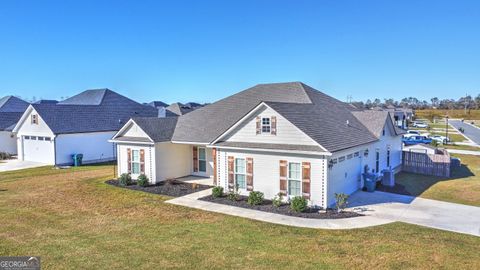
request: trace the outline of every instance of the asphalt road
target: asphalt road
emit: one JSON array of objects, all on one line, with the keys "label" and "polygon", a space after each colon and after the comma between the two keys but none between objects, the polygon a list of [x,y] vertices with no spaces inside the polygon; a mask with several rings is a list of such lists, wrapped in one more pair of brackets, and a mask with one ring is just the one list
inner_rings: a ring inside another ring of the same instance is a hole
[{"label": "asphalt road", "polygon": [[464,135],[471,139],[473,141],[477,144],[480,144],[480,128],[472,127],[474,126],[464,123],[462,123],[461,120],[449,120],[449,124],[450,124],[457,129],[458,129],[461,127],[465,130]]}]

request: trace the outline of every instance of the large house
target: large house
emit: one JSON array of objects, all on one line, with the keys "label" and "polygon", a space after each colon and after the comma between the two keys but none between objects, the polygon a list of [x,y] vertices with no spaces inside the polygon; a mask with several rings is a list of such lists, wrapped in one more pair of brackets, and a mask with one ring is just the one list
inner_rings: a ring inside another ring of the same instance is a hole
[{"label": "large house", "polygon": [[17,154],[17,141],[15,136],[13,132],[12,133],[13,129],[29,105],[30,104],[16,97],[12,96],[7,96],[0,99],[0,152],[5,152],[13,155]]},{"label": "large house", "polygon": [[261,84],[176,118],[132,118],[110,141],[117,143],[118,173],[130,173],[135,180],[140,174],[146,174],[152,183],[190,175],[212,178],[213,183],[228,190],[238,185],[240,193],[246,195],[252,190],[264,192],[266,198],[271,198],[280,192],[289,197],[304,196],[313,206],[326,207],[334,204],[334,193],[351,194],[363,186],[361,175],[365,168],[380,173],[385,169],[398,169],[401,165],[401,130],[396,128],[388,112],[359,110],[299,82],[290,83]]},{"label": "large house", "polygon": [[23,114],[13,130],[17,134],[18,146],[18,159],[54,165],[67,165],[72,163],[72,154],[83,154],[83,163],[91,163],[112,160],[116,158],[114,145],[107,141],[132,117],[157,117],[158,113],[156,108],[138,103],[108,89],[99,89],[95,90],[88,90],[63,101],[56,103],[50,102],[30,105]]}]

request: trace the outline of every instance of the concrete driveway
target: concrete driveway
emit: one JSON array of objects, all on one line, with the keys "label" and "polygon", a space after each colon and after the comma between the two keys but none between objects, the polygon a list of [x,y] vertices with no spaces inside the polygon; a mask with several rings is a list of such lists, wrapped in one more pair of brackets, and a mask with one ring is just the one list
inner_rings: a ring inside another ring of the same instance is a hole
[{"label": "concrete driveway", "polygon": [[23,169],[39,167],[43,166],[47,166],[47,164],[35,162],[27,161],[22,161],[14,159],[13,160],[9,160],[3,161],[0,163],[0,172],[10,171]]},{"label": "concrete driveway", "polygon": [[480,207],[445,202],[383,192],[377,191],[371,193],[360,191],[351,196],[349,202],[349,207],[366,215],[373,217],[394,221],[400,221],[438,229],[473,235],[480,236]]}]

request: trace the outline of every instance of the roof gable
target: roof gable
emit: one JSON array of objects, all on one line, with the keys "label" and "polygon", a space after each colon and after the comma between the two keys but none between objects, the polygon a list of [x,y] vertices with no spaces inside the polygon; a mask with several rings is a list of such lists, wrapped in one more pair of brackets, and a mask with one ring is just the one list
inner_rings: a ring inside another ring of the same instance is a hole
[{"label": "roof gable", "polygon": [[[158,112],[156,108],[138,103],[110,90],[104,90],[96,93],[102,93],[102,99],[99,105],[85,105],[89,102],[85,102],[81,105],[74,105],[79,99],[70,100],[67,105],[64,102],[55,104],[32,104],[35,109],[42,117],[55,134],[70,133],[81,133],[111,131],[118,131],[131,117],[158,117]],[[99,101],[99,95],[93,95],[95,100]]]},{"label": "roof gable", "polygon": [[29,105],[29,103],[22,100],[22,99],[12,96],[6,96],[0,99],[0,113],[4,112],[13,113],[22,113],[26,110]]}]

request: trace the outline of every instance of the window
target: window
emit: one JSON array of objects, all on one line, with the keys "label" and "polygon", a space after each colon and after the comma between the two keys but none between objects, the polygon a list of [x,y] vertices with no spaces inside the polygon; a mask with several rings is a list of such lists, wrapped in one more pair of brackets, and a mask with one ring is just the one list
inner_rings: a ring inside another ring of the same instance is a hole
[{"label": "window", "polygon": [[43,141],[44,139],[44,137],[38,137],[39,142],[40,141]]},{"label": "window", "polygon": [[332,163],[335,164],[337,164],[337,159],[335,158],[336,159],[332,159]]},{"label": "window", "polygon": [[198,148],[198,155],[199,171],[202,172],[206,172],[206,149],[204,148]]},{"label": "window", "polygon": [[347,159],[352,159],[353,155],[354,154],[349,154],[348,156],[347,154]]},{"label": "window", "polygon": [[359,152],[355,152],[354,155],[354,157],[359,157]]},{"label": "window", "polygon": [[270,133],[271,131],[271,123],[270,118],[262,118],[262,133]]},{"label": "window", "polygon": [[346,161],[345,160],[345,156],[341,156],[343,157],[339,157],[338,160],[340,162]]},{"label": "window", "polygon": [[301,196],[301,164],[299,163],[289,163],[288,166],[288,194],[292,196]]},{"label": "window", "polygon": [[48,137],[43,138],[46,140],[44,141],[51,141],[51,139],[52,138]]},{"label": "window", "polygon": [[376,164],[375,166],[377,174],[379,171],[379,166],[380,152],[378,148],[376,150]]},{"label": "window", "polygon": [[30,140],[30,136],[24,136],[25,141],[26,140]]},{"label": "window", "polygon": [[388,145],[387,148],[387,167],[390,167],[390,152],[391,148],[390,150],[390,145]]},{"label": "window", "polygon": [[37,140],[37,137],[35,136],[30,136],[30,139],[33,140]]},{"label": "window", "polygon": [[385,129],[382,130],[382,135],[385,136]]},{"label": "window", "polygon": [[140,174],[140,151],[138,150],[132,150],[131,166],[132,170],[132,174]]},{"label": "window", "polygon": [[240,158],[236,158],[235,161],[235,182],[239,189],[245,189],[246,187],[246,163],[245,159]]},{"label": "window", "polygon": [[36,114],[32,114],[31,117],[31,123],[34,124],[38,124],[38,115]]}]

